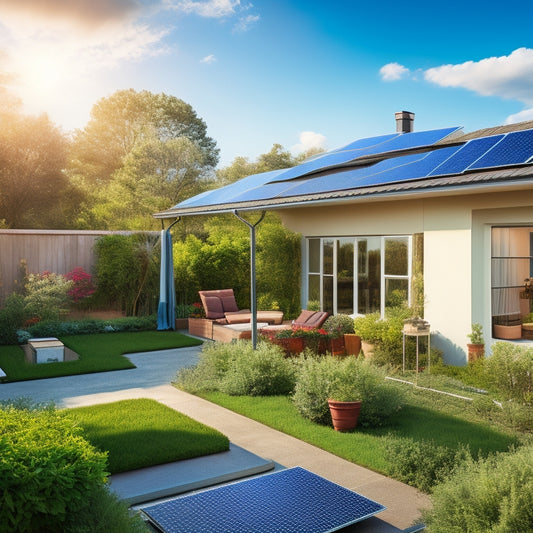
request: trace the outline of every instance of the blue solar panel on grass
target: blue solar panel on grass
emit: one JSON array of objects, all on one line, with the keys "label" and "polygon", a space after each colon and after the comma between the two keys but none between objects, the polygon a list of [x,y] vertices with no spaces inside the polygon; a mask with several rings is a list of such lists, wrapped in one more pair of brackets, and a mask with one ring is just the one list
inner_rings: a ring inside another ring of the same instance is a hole
[{"label": "blue solar panel on grass", "polygon": [[515,132],[507,133],[502,140],[491,149],[485,155],[468,167],[468,170],[519,164],[526,163],[533,155],[533,130],[524,130]]},{"label": "blue solar panel on grass", "polygon": [[457,174],[462,172],[474,162],[482,156],[498,142],[503,138],[503,135],[492,136],[471,140],[465,144],[451,157],[445,161],[432,172],[428,173],[431,176],[453,174]]},{"label": "blue solar panel on grass", "polygon": [[327,480],[300,467],[296,467],[181,497],[146,507],[142,509],[154,524],[166,533],[279,533],[283,532],[298,533],[324,533],[333,532],[371,517],[385,509],[383,505]]}]

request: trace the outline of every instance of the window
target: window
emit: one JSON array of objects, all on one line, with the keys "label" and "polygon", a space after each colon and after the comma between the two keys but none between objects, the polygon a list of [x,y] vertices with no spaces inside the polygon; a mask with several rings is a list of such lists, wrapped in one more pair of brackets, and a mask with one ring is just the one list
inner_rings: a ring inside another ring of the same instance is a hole
[{"label": "window", "polygon": [[383,314],[385,307],[399,304],[403,302],[410,302],[411,254],[412,240],[410,236],[387,236],[355,237],[313,238],[308,239],[308,266],[307,279],[308,301],[319,301],[322,309],[334,314],[365,314],[378,311]]},{"label": "window", "polygon": [[492,313],[493,325],[517,325],[521,323],[521,318],[530,312],[531,302],[529,298],[524,298],[524,280],[533,276],[533,227],[493,227],[491,237],[491,281]]}]

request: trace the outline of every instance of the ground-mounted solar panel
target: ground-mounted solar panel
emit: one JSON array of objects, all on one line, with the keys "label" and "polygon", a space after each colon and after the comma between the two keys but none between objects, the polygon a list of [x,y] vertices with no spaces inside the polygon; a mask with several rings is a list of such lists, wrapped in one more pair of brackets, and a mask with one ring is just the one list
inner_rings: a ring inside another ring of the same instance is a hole
[{"label": "ground-mounted solar panel", "polygon": [[166,533],[279,533],[283,532],[298,533],[325,533],[335,531],[371,517],[385,509],[383,505],[329,481],[300,467],[296,467],[178,498],[143,508],[142,510],[156,526]]},{"label": "ground-mounted solar panel", "polygon": [[478,160],[468,167],[468,170],[479,169],[527,163],[533,155],[533,130],[524,130],[505,134],[504,138]]},{"label": "ground-mounted solar panel", "polygon": [[459,150],[430,173],[429,176],[456,174],[461,173],[493,147],[503,138],[502,134],[493,136],[474,139],[461,146]]}]

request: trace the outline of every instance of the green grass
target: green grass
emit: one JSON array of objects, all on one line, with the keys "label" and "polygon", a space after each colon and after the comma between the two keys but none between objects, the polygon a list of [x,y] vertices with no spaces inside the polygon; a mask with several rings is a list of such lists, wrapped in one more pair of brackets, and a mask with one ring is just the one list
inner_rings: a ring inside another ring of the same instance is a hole
[{"label": "green grass", "polygon": [[7,375],[6,381],[17,381],[55,377],[135,368],[129,359],[122,354],[150,351],[199,345],[201,341],[176,332],[168,331],[145,331],[141,332],[122,332],[67,336],[60,337],[61,341],[69,348],[79,354],[79,360],[57,363],[35,364],[27,364],[24,359],[24,353],[20,346],[0,346],[0,366]]},{"label": "green grass", "polygon": [[145,399],[138,399],[64,410],[84,430],[87,440],[100,450],[108,452],[109,470],[111,474],[225,451],[229,449],[229,440],[219,432],[153,400]]},{"label": "green grass", "polygon": [[390,435],[421,440],[433,441],[437,444],[457,449],[461,445],[468,445],[473,454],[485,455],[490,452],[506,450],[518,441],[514,434],[491,427],[489,424],[473,420],[467,415],[461,417],[461,411],[466,414],[468,410],[463,401],[457,400],[438,399],[437,403],[428,404],[424,393],[407,393],[407,404],[386,427],[377,429],[358,429],[349,433],[338,433],[330,427],[317,425],[300,416],[288,396],[261,397],[232,397],[219,392],[202,393],[202,397],[227,408],[355,463],[385,474],[389,472],[384,436]]}]

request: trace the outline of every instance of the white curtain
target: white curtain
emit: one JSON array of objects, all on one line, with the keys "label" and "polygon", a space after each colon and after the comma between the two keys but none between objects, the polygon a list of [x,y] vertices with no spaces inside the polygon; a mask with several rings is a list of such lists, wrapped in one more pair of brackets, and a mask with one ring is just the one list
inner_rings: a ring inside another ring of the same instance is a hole
[{"label": "white curtain", "polygon": [[[520,303],[519,294],[525,278],[529,276],[529,260],[524,257],[529,255],[529,228],[492,228],[492,316],[508,316],[520,314]],[[517,288],[508,288],[513,286]]]}]

